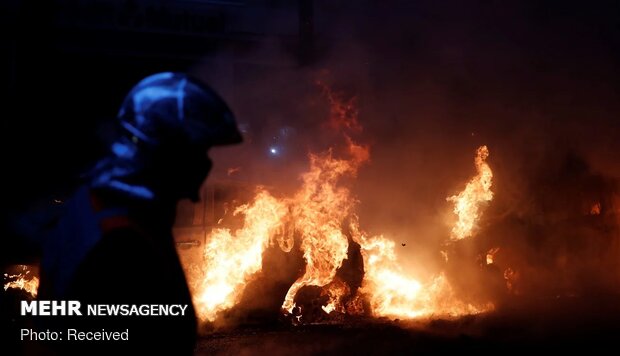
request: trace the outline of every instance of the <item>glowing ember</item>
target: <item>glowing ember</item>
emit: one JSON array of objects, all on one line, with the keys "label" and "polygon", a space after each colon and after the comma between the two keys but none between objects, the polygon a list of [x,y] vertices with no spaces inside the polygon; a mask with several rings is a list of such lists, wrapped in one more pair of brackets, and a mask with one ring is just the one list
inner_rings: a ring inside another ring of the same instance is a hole
[{"label": "glowing ember", "polygon": [[[233,233],[228,229],[215,229],[210,235],[204,250],[205,261],[203,270],[203,274],[195,302],[198,313],[202,319],[214,320],[218,311],[230,308],[236,304],[242,293],[246,283],[255,273],[261,269],[263,252],[274,240],[274,236],[282,226],[282,221],[287,211],[286,205],[272,197],[268,192],[260,190],[251,204],[241,206],[235,210],[234,214],[244,214],[244,226]],[[281,247],[287,248],[293,242],[283,239],[277,240]]]},{"label": "glowing ember", "polygon": [[504,278],[506,282],[506,286],[509,292],[516,295],[520,294],[520,292],[517,287],[520,277],[520,275],[518,271],[516,271],[509,267],[504,272]]},{"label": "glowing ember", "polygon": [[16,274],[14,275],[4,274],[4,278],[11,281],[4,283],[4,289],[5,291],[10,288],[20,289],[30,294],[33,298],[37,296],[39,284],[39,278],[35,276],[31,276],[31,278],[28,278],[30,273],[27,266],[22,266],[23,273]]},{"label": "glowing ember", "polygon": [[590,210],[590,215],[600,215],[601,211],[601,206],[600,202],[595,202],[597,203],[593,204]]},{"label": "glowing ember", "polygon": [[500,249],[499,247],[496,247],[489,250],[486,255],[486,264],[488,265],[493,264],[494,260],[494,257]]},{"label": "glowing ember", "polygon": [[494,194],[491,190],[493,174],[485,159],[489,156],[489,151],[486,146],[482,146],[477,149],[477,154],[475,160],[475,164],[477,171],[477,175],[471,179],[462,192],[446,199],[454,203],[454,213],[458,216],[458,220],[452,231],[451,240],[458,240],[472,236],[474,228],[481,215],[481,205],[492,200]]},{"label": "glowing ember", "polygon": [[441,251],[440,252],[440,253],[442,257],[442,259],[446,262],[450,261],[449,260],[449,256],[447,251],[443,250]]}]

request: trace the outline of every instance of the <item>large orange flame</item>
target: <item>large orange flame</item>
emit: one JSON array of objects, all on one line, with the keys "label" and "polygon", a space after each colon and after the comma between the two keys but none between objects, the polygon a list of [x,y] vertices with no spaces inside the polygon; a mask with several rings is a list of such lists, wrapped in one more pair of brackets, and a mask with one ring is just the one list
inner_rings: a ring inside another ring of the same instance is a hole
[{"label": "large orange flame", "polygon": [[[234,214],[244,214],[244,226],[233,233],[228,229],[214,229],[210,235],[204,250],[204,259],[203,274],[195,301],[198,315],[204,320],[214,320],[218,312],[229,308],[235,305],[241,296],[245,285],[255,273],[262,268],[262,253],[273,242],[277,231],[282,228],[282,221],[287,212],[287,208],[285,204],[272,196],[266,190],[259,190],[252,203],[238,207]],[[287,249],[293,242],[281,238],[277,241],[283,249]]]},{"label": "large orange flame", "polygon": [[475,160],[477,175],[470,180],[463,191],[457,195],[452,196],[447,198],[447,200],[454,203],[454,213],[458,216],[458,220],[452,230],[451,240],[460,240],[472,236],[473,232],[480,217],[482,204],[491,201],[493,197],[493,193],[491,190],[493,173],[486,161],[489,154],[488,146],[482,146],[477,149]]},{"label": "large orange flame", "polygon": [[360,164],[368,158],[367,148],[354,144],[349,138],[349,151],[352,158],[348,160],[334,159],[331,150],[322,155],[310,154],[310,170],[302,175],[303,185],[294,197],[291,203],[295,231],[301,235],[301,246],[306,264],[306,269],[304,275],[294,282],[286,295],[282,308],[290,313],[295,306],[294,299],[298,291],[304,286],[311,285],[322,287],[333,281],[336,272],[347,257],[348,247],[348,238],[342,230],[344,221],[350,214],[354,203],[349,190],[338,185],[339,179],[344,175],[355,175]]},{"label": "large orange flame", "polygon": [[356,219],[354,219],[351,228],[354,240],[361,245],[365,272],[361,292],[369,301],[371,314],[377,316],[408,318],[422,317],[432,315],[445,315],[452,316],[479,313],[491,309],[491,305],[482,305],[478,306],[460,301],[454,293],[445,276],[441,274],[423,283],[403,271],[397,262],[394,242],[382,236],[367,237],[360,230]]},{"label": "large orange flame", "polygon": [[[214,229],[204,250],[205,262],[195,303],[202,320],[214,320],[218,312],[234,306],[238,301],[246,283],[261,269],[263,252],[276,238],[283,251],[289,252],[293,247],[293,236],[299,239],[299,246],[306,264],[304,273],[291,285],[281,306],[285,313],[294,313],[296,295],[305,286],[322,286],[322,293],[329,301],[321,307],[328,314],[334,311],[351,314],[368,313],[377,316],[408,318],[432,315],[457,315],[477,313],[490,309],[488,305],[478,306],[459,301],[445,276],[440,274],[426,281],[416,280],[414,271],[403,271],[397,261],[394,241],[382,236],[367,236],[362,232],[354,209],[357,202],[342,180],[348,177],[355,177],[360,166],[369,159],[369,148],[356,143],[343,131],[347,149],[347,158],[336,158],[332,148],[322,153],[309,155],[310,165],[308,171],[301,175],[301,188],[289,198],[277,199],[261,189],[252,203],[238,208],[236,212],[244,214],[244,226],[234,233],[227,229]],[[476,165],[479,174],[469,182],[463,192],[447,199],[455,202],[455,212],[460,217],[452,233],[453,240],[471,236],[480,213],[480,204],[492,199],[491,185],[492,173],[485,161],[489,153],[485,145],[477,150]],[[355,292],[335,275],[347,257],[350,238],[360,245],[364,266],[364,275],[361,288]],[[358,132],[362,129],[357,120],[357,112],[350,101],[343,103],[340,97],[323,87],[332,108],[330,122],[334,128]],[[364,310],[364,305],[369,305],[370,310]]]}]

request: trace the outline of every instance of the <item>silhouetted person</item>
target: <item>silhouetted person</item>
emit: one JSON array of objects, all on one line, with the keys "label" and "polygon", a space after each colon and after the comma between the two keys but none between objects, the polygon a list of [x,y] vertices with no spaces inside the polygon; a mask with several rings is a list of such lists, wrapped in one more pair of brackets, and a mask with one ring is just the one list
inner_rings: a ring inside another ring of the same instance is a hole
[{"label": "silhouetted person", "polygon": [[198,200],[200,187],[212,165],[206,153],[211,146],[241,143],[241,137],[230,109],[211,89],[184,74],[162,73],[145,78],[130,91],[119,112],[120,134],[112,145],[109,155],[97,163],[85,183],[65,205],[65,211],[51,234],[44,238],[39,300],[80,300],[85,313],[87,304],[177,304],[188,305],[184,316],[112,317],[89,317],[41,318],[42,325],[60,325],[80,331],[118,331],[129,330],[129,342],[66,342],[60,353],[116,350],[158,354],[167,351],[175,354],[192,354],[196,337],[196,319],[190,295],[174,244],[172,231],[177,201],[184,198]]}]

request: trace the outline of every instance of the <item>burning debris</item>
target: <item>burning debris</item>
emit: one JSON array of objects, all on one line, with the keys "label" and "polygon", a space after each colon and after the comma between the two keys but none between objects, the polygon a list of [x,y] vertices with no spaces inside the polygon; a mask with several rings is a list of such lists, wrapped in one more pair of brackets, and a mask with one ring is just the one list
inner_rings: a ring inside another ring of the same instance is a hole
[{"label": "burning debris", "polygon": [[4,273],[4,278],[7,282],[4,283],[4,291],[8,290],[9,288],[20,289],[24,291],[29,294],[34,299],[37,295],[39,284],[39,278],[31,273],[28,266],[24,265],[17,266],[21,271],[16,274],[12,274]]}]

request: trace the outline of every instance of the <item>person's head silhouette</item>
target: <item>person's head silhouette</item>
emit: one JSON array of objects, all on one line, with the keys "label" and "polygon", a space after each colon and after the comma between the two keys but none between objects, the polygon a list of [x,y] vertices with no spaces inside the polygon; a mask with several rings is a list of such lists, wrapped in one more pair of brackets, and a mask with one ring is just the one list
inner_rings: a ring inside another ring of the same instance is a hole
[{"label": "person's head silhouette", "polygon": [[[42,250],[40,296],[48,300],[78,300],[85,304],[116,304],[181,305],[187,308],[182,316],[157,318],[136,316],[130,319],[85,317],[79,320],[81,328],[115,329],[131,328],[131,343],[108,344],[107,353],[131,350],[137,352],[156,353],[174,344],[175,354],[192,354],[196,335],[196,322],[191,297],[175,247],[172,229],[177,201],[184,198],[198,199],[200,187],[212,165],[206,153],[211,146],[240,143],[241,137],[231,112],[223,100],[204,84],[184,74],[160,73],[148,77],[138,83],[128,94],[118,115],[119,133],[114,139],[109,154],[97,163],[85,183],[63,205],[63,214],[41,239]],[[78,347],[80,354],[102,351],[99,344],[60,344],[61,355]],[[49,319],[50,328],[64,326],[64,319],[56,321]],[[132,274],[139,274],[137,278],[127,278]],[[71,319],[72,327],[79,322]]]},{"label": "person's head silhouette", "polygon": [[184,198],[197,199],[200,186],[211,168],[211,164],[206,152],[212,146],[238,143],[242,140],[232,113],[224,101],[212,90],[197,80],[184,74],[167,72],[149,76],[138,83],[127,95],[118,114],[120,125],[120,134],[112,145],[110,155],[99,162],[92,174],[92,187],[110,189],[141,199],[152,200],[174,201]]}]

